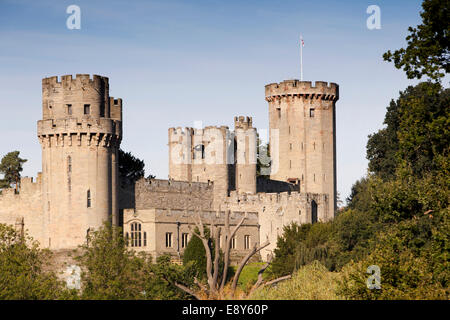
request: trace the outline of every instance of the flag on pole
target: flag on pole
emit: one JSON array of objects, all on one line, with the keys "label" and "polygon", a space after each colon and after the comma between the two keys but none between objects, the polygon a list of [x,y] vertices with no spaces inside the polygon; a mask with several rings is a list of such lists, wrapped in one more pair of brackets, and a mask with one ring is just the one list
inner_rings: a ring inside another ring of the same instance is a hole
[{"label": "flag on pole", "polygon": [[301,44],[300,49],[300,80],[303,81],[303,50],[302,50],[304,46],[304,42],[303,37],[304,36],[300,35]]}]

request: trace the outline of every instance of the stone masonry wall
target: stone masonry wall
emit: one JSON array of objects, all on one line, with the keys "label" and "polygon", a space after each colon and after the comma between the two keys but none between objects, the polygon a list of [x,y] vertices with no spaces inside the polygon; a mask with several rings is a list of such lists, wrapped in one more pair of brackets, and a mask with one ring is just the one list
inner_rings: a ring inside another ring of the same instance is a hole
[{"label": "stone masonry wall", "polygon": [[44,238],[44,234],[42,206],[42,192],[41,175],[39,174],[35,183],[33,179],[28,177],[23,177],[21,180],[21,185],[19,193],[15,193],[15,189],[3,189],[0,198],[0,223],[11,225],[16,227],[16,229],[21,228],[22,221],[24,231],[35,240],[39,241],[41,244],[45,243]]}]

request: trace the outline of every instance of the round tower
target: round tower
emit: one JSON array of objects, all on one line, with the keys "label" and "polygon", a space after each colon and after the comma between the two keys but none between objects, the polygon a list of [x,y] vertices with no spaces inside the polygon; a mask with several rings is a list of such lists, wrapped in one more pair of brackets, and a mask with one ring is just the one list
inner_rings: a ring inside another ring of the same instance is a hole
[{"label": "round tower", "polygon": [[63,249],[74,248],[84,243],[89,232],[99,228],[106,220],[117,226],[118,222],[118,152],[122,136],[122,100],[110,98],[108,78],[95,75],[91,79],[89,75],[79,74],[74,78],[70,75],[62,76],[60,81],[55,77],[45,78],[42,82],[42,99],[43,120],[38,121],[38,136],[42,149],[43,192],[44,228],[46,237],[44,245],[52,249]]},{"label": "round tower", "polygon": [[300,192],[307,192],[325,194],[329,195],[330,207],[335,210],[324,217],[318,217],[323,220],[332,219],[336,210],[336,137],[335,104],[339,97],[339,88],[338,84],[318,81],[313,85],[309,81],[288,80],[280,83],[273,83],[265,86],[265,95],[269,105],[270,137],[270,145],[272,161],[271,179],[283,181],[300,182]]},{"label": "round tower", "polygon": [[238,193],[255,194],[257,189],[256,182],[257,142],[257,135],[256,130],[252,125],[252,118],[240,116],[235,118],[234,122],[235,124],[235,149],[236,153],[235,157],[236,167],[235,165],[236,175],[236,189]]}]

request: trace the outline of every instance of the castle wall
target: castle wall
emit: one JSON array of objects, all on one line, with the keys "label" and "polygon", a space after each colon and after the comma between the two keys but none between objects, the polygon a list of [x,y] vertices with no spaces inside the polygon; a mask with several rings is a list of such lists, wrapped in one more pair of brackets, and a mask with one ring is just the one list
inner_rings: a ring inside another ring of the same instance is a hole
[{"label": "castle wall", "polygon": [[151,208],[191,210],[195,209],[202,210],[214,210],[214,183],[176,181],[172,180],[146,179],[140,179],[135,186],[135,202],[137,210],[145,210]]},{"label": "castle wall", "polygon": [[28,235],[40,243],[45,243],[45,239],[43,222],[44,220],[42,208],[42,194],[41,190],[42,186],[41,175],[39,175],[35,183],[32,178],[24,177],[21,180],[19,193],[15,193],[15,189],[3,189],[0,195],[0,223],[11,225],[15,227],[18,232],[26,230]]},{"label": "castle wall", "polygon": [[[260,226],[259,235],[261,244],[269,239],[270,245],[261,251],[261,256],[264,261],[268,256],[276,247],[277,237],[283,234],[283,227],[288,225],[294,222],[298,224],[313,223],[313,217],[312,200],[317,204],[317,213],[318,217],[327,217],[329,210],[329,203],[327,195],[323,195],[307,193],[299,193],[295,192],[291,193],[260,193],[253,195],[248,195],[232,192],[221,206],[221,209],[244,212],[256,212],[258,215],[258,222]],[[320,219],[323,221],[327,219]]]},{"label": "castle wall", "polygon": [[[183,243],[183,234],[187,235],[188,242],[193,235],[192,231],[195,227],[194,218],[197,214],[192,210],[164,209],[151,208],[138,210],[131,209],[124,212],[124,230],[125,236],[128,240],[129,247],[136,251],[144,251],[156,256],[164,254],[169,254],[176,257],[181,257],[184,251],[187,242]],[[232,256],[237,257],[245,255],[254,244],[259,242],[259,232],[258,217],[255,212],[232,212],[230,216],[230,224],[231,228],[237,224],[242,218],[244,214],[248,217],[236,234],[235,239],[236,248],[232,250]],[[201,211],[201,215],[204,225],[208,225],[212,222],[223,227],[224,223],[225,212],[221,211]],[[135,246],[135,238],[131,236],[132,235],[132,224],[140,224],[141,239],[140,246]],[[245,236],[250,236],[249,248],[245,248]],[[171,237],[170,246],[167,246],[167,237]],[[224,237],[221,237],[221,247],[224,247]],[[147,239],[144,246],[144,231]]]}]

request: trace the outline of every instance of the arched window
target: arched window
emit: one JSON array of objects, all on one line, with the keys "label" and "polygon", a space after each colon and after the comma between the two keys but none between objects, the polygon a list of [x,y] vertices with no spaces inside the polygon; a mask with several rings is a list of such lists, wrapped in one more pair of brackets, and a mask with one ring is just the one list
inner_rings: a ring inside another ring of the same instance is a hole
[{"label": "arched window", "polygon": [[[137,222],[135,222],[131,224],[131,247],[141,247],[142,245],[142,241],[141,224]],[[146,233],[143,234],[145,234],[145,238],[146,237]],[[145,240],[146,243],[146,238]]]}]

